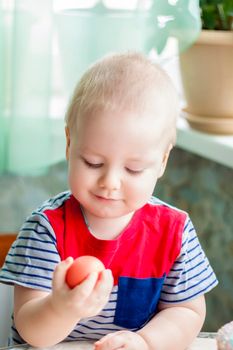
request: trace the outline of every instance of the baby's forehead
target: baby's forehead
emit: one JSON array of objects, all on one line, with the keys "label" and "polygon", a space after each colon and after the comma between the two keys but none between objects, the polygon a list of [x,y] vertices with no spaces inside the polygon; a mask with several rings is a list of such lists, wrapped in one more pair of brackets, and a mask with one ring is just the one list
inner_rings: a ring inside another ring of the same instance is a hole
[{"label": "baby's forehead", "polygon": [[102,109],[86,115],[80,116],[79,121],[77,124],[76,135],[79,139],[88,138],[90,134],[94,133],[99,135],[103,138],[110,134],[115,138],[120,138],[125,136],[131,137],[132,142],[138,141],[139,143],[148,138],[155,140],[160,140],[162,136],[166,139],[166,130],[173,127],[173,123],[169,122],[168,112],[157,110],[157,114],[152,111],[139,111],[136,109],[123,109],[115,108],[114,110]]},{"label": "baby's forehead", "polygon": [[105,115],[103,119],[100,115],[96,118],[88,118],[79,125],[78,132],[74,136],[76,140],[75,144],[78,150],[84,153],[93,154],[96,152],[101,155],[105,155],[109,153],[115,156],[122,154],[125,156],[126,152],[128,158],[133,159],[140,158],[141,156],[152,152],[154,154],[155,150],[159,151],[160,147],[159,146],[165,141],[167,133],[164,133],[164,127],[154,123],[151,123],[151,117],[134,118],[126,113],[120,122],[116,122],[117,116],[112,115],[108,117]]}]

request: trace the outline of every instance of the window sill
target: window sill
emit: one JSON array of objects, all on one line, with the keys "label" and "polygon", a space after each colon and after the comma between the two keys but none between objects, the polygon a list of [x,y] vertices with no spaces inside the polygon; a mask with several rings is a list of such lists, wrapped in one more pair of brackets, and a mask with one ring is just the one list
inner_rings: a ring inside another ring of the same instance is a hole
[{"label": "window sill", "polygon": [[233,135],[231,136],[210,135],[193,129],[189,126],[186,120],[182,118],[179,118],[177,126],[177,141],[176,146],[182,149],[216,162],[223,165],[228,167],[233,168]]}]

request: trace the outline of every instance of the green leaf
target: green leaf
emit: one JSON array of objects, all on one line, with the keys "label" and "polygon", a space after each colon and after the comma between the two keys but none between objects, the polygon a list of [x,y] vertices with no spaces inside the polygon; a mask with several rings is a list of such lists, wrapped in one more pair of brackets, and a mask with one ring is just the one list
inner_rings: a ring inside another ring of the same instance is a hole
[{"label": "green leaf", "polygon": [[202,28],[204,29],[221,30],[233,30],[233,0],[200,0],[199,2],[202,24]]}]

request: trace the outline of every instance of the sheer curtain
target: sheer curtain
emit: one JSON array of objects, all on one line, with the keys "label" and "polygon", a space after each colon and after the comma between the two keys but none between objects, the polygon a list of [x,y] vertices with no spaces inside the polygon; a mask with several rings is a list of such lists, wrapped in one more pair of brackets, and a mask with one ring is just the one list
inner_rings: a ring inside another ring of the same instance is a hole
[{"label": "sheer curtain", "polygon": [[1,161],[0,168],[2,172],[9,172],[23,174],[43,173],[54,158],[51,135],[52,121],[50,117],[50,108],[52,89],[52,47],[53,25],[53,2],[49,0],[34,1],[30,0],[21,0],[11,1],[1,1],[1,25],[0,29],[1,41],[0,55],[1,59],[1,85],[0,121],[1,125],[0,137],[1,141],[0,156]]},{"label": "sheer curtain", "polygon": [[195,40],[200,30],[198,0],[133,0],[107,0],[103,1],[87,0],[0,0],[0,174],[9,173],[28,175],[45,173],[50,165],[65,158],[64,115],[66,106],[73,88],[80,76],[89,64],[108,52],[128,50],[139,50],[148,54],[154,48],[159,56],[169,37],[176,38],[179,50],[183,50]]}]

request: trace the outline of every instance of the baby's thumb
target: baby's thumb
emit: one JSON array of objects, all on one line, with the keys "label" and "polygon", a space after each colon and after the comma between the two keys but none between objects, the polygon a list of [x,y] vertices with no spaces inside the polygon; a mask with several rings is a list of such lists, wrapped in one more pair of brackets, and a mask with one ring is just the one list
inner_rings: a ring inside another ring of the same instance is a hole
[{"label": "baby's thumb", "polygon": [[66,282],[66,275],[68,268],[72,265],[73,261],[73,257],[69,257],[59,263],[57,265],[54,271],[53,275],[52,286],[53,290],[59,289],[63,287]]}]

